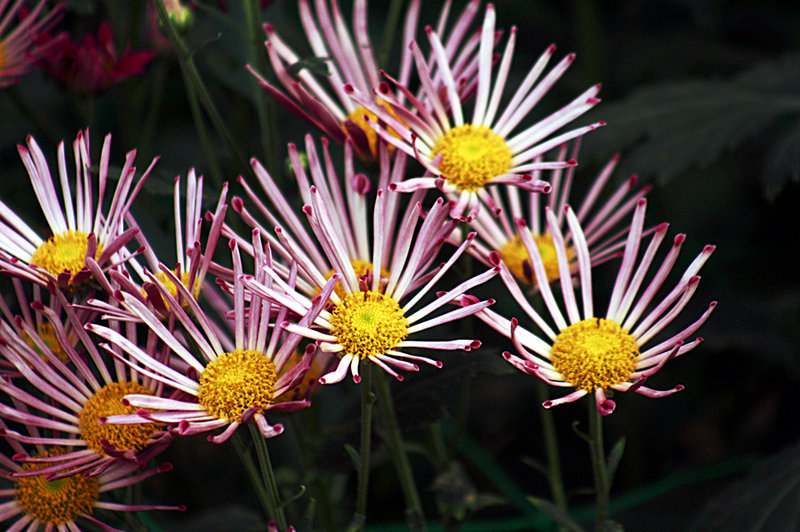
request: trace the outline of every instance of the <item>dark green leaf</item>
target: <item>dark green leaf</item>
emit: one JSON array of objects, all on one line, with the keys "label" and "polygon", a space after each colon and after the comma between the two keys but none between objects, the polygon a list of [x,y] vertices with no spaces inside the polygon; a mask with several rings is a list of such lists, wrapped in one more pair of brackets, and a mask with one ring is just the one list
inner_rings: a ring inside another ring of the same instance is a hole
[{"label": "dark green leaf", "polygon": [[537,497],[529,496],[527,499],[541,511],[556,523],[556,524],[570,532],[583,532],[584,528],[579,525],[576,521],[551,502]]},{"label": "dark green leaf", "polygon": [[691,530],[700,531],[722,530],[786,532],[799,530],[800,526],[800,445],[796,445],[780,453],[767,459],[744,478],[735,482],[715,498],[711,500],[692,523]]},{"label": "dark green leaf", "polygon": [[615,443],[610,452],[607,459],[607,463],[608,479],[609,485],[613,485],[613,480],[617,469],[624,453],[626,441],[624,437],[621,438]]}]

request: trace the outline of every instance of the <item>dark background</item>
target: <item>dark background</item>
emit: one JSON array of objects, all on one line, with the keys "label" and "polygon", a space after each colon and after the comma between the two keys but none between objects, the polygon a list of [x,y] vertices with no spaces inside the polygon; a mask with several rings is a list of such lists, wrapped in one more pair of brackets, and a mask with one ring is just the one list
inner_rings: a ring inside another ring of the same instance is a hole
[{"label": "dark background", "polygon": [[[512,74],[519,79],[548,44],[557,43],[557,57],[575,50],[579,58],[530,118],[561,105],[593,83],[602,82],[602,102],[578,123],[605,120],[609,125],[587,136],[581,151],[576,194],[614,152],[623,156],[614,177],[619,183],[633,172],[654,188],[648,197],[648,224],[670,221],[670,234],[688,234],[677,268],[685,268],[707,242],[718,245],[680,322],[688,325],[714,299],[720,304],[700,332],[706,341],[688,355],[672,362],[648,383],[666,389],[682,382],[686,390],[659,401],[634,394],[617,394],[617,409],[606,421],[607,448],[625,437],[625,450],[612,490],[613,516],[629,530],[797,530],[800,468],[797,447],[800,431],[793,415],[800,375],[798,362],[800,294],[797,229],[800,221],[800,3],[769,1],[676,0],[603,2],[497,1],[498,27],[520,27]],[[204,120],[216,152],[210,157],[199,140],[174,54],[161,51],[143,76],[127,80],[100,94],[77,93],[40,73],[29,74],[14,88],[0,90],[0,166],[3,201],[18,207],[31,224],[37,210],[15,146],[33,133],[52,162],[59,139],[72,140],[77,130],[90,125],[96,151],[106,131],[114,135],[112,162],[119,163],[127,150],[138,146],[140,169],[155,155],[162,156],[152,180],[134,207],[146,230],[167,230],[171,223],[171,178],[192,166],[209,177],[209,191],[228,180],[237,194],[236,176],[246,171],[210,123]],[[525,521],[525,495],[549,496],[542,476],[529,463],[543,458],[535,379],[512,371],[498,356],[508,345],[475,322],[467,326],[486,341],[478,353],[451,356],[441,371],[426,368],[393,388],[405,436],[424,447],[432,419],[452,438],[464,419],[464,438],[454,440],[453,458],[463,472],[454,485],[501,497],[507,502],[469,513],[474,530],[525,530],[548,525],[542,520]],[[300,142],[308,127],[281,108],[266,102],[274,124],[266,133],[252,115],[259,97],[242,65],[251,59],[247,39],[226,21],[242,16],[238,2],[228,1],[228,15],[201,9],[184,37],[241,154],[263,159],[275,175],[284,175],[285,142]],[[164,455],[177,467],[146,485],[146,497],[172,504],[185,503],[190,510],[181,516],[154,514],[144,517],[152,530],[257,529],[258,506],[231,448],[195,439],[179,441]],[[316,472],[340,490],[336,519],[346,522],[355,485],[344,443],[358,443],[358,389],[345,382],[316,396],[315,405],[292,422],[318,422],[323,429],[312,457]],[[571,428],[586,428],[586,402],[555,408],[565,479],[576,518],[590,523],[591,468],[587,446]],[[64,25],[77,39],[108,16],[114,26],[119,49],[151,49],[145,29],[145,2],[108,3],[68,1]],[[393,468],[377,450],[369,519],[375,530],[403,529],[402,498],[395,485]],[[290,496],[304,480],[296,476],[298,440],[291,425],[287,434],[270,442],[273,459]],[[293,1],[278,0],[262,13],[297,50],[307,51]],[[433,487],[439,474],[421,452],[412,454],[428,517],[436,515]],[[373,1],[369,25],[379,43],[386,5]],[[597,303],[613,281],[615,263],[598,269]],[[440,3],[424,0],[422,22],[433,25]],[[309,501],[307,492],[289,506],[300,518]]]}]

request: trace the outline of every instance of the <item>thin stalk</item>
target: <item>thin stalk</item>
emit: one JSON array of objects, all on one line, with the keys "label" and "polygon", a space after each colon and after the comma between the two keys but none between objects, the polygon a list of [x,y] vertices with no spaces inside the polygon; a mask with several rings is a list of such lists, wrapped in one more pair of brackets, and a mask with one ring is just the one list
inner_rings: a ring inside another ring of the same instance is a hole
[{"label": "thin stalk", "polygon": [[[153,0],[153,4],[158,13],[159,19],[166,29],[175,48],[176,56],[179,62],[187,86],[191,85],[196,92],[196,97],[205,110],[211,122],[225,141],[242,172],[249,176],[253,172],[239,148],[236,141],[226,126],[205,85],[195,64],[193,57],[182,40],[175,25],[170,18],[162,0]],[[216,183],[221,186],[221,182]]]},{"label": "thin stalk", "polygon": [[268,520],[272,519],[275,512],[272,502],[269,496],[258,468],[255,464],[251,455],[249,446],[243,440],[238,431],[232,435],[231,440],[235,450],[240,459],[258,499],[263,509]]},{"label": "thin stalk", "polygon": [[609,504],[610,500],[609,493],[610,489],[608,472],[604,448],[603,438],[602,421],[603,418],[594,400],[589,400],[590,433],[590,446],[595,484],[596,510],[595,524],[598,531],[602,529],[602,525],[608,520],[609,514]]},{"label": "thin stalk", "polygon": [[[541,417],[542,435],[544,440],[547,465],[547,476],[550,487],[553,500],[557,507],[565,513],[567,512],[567,501],[560,464],[560,456],[557,436],[552,411],[544,408],[539,408]],[[537,382],[537,389],[538,397],[540,404],[549,398],[547,386],[541,382]]]},{"label": "thin stalk", "polygon": [[[274,100],[266,97],[264,92],[258,84],[255,77],[251,76],[250,82],[253,93],[253,100],[260,128],[262,149],[264,151],[266,167],[273,176],[280,175],[278,167],[278,150],[277,139],[275,134],[278,130],[274,120],[274,114],[273,110]],[[262,27],[261,14],[259,3],[248,0],[243,0],[247,38],[249,42],[249,62],[257,72],[267,72],[267,61],[264,43],[265,36]]]},{"label": "thin stalk", "polygon": [[289,527],[281,503],[280,496],[268,451],[266,439],[263,437],[255,423],[247,423],[250,430],[251,438],[254,444],[259,465],[261,477],[266,485],[266,490],[272,506],[274,510],[272,517],[276,522],[278,529],[282,531]]},{"label": "thin stalk", "polygon": [[389,51],[394,41],[394,36],[395,30],[399,23],[400,12],[402,5],[402,0],[392,0],[389,9],[383,33],[383,37],[381,42],[378,60],[378,65],[385,66],[389,58]]},{"label": "thin stalk", "polygon": [[217,160],[214,145],[211,141],[206,128],[200,106],[193,86],[189,84],[184,74],[184,80],[186,84],[186,91],[188,100],[196,131],[201,141],[211,175],[215,183],[221,185],[223,179],[221,169]]},{"label": "thin stalk", "polygon": [[372,363],[366,363],[362,365],[361,384],[361,408],[362,412],[361,423],[360,460],[358,475],[358,484],[356,502],[356,508],[353,520],[357,530],[363,530],[366,519],[366,514],[370,467],[370,461],[372,430],[372,414],[375,397],[372,390]]},{"label": "thin stalk", "polygon": [[411,466],[405,448],[388,382],[388,375],[381,371],[376,381],[378,398],[385,431],[384,438],[389,449],[399,478],[407,507],[406,512],[410,527],[414,530],[427,530],[422,509],[421,500],[418,493]]}]

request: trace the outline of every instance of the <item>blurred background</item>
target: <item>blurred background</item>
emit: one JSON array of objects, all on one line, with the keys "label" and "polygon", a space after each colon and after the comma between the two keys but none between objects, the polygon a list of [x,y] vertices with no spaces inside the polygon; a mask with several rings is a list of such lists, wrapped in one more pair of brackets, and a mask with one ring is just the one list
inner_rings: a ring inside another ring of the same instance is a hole
[{"label": "blurred background", "polygon": [[[575,51],[578,59],[528,120],[564,104],[591,84],[601,82],[603,101],[578,123],[605,120],[608,125],[586,136],[580,152],[574,198],[614,153],[623,155],[613,178],[619,183],[632,174],[654,187],[648,196],[647,224],[670,222],[670,234],[688,235],[676,268],[685,268],[706,243],[718,245],[680,324],[688,324],[714,299],[720,303],[700,333],[706,340],[693,352],[670,363],[648,383],[664,390],[682,382],[685,391],[658,401],[633,394],[617,395],[617,410],[605,420],[607,449],[624,437],[624,450],[612,488],[612,516],[628,530],[800,530],[800,427],[791,413],[800,383],[800,245],[800,3],[765,0],[555,1],[497,1],[498,28],[519,27],[512,79],[520,79],[545,47],[555,42],[558,56]],[[69,0],[56,31],[67,31],[76,43],[108,21],[118,53],[152,51],[143,72],[99,87],[82,87],[55,70],[31,72],[12,87],[0,89],[0,196],[34,225],[38,210],[16,148],[31,133],[53,162],[57,141],[71,141],[79,129],[90,126],[95,150],[106,132],[114,134],[112,162],[120,163],[125,152],[136,147],[140,169],[156,154],[161,160],[133,209],[145,230],[170,234],[172,179],[192,167],[207,177],[207,202],[215,202],[221,182],[230,182],[234,194],[241,193],[235,178],[250,171],[246,160],[255,156],[288,185],[286,142],[299,143],[311,128],[269,99],[243,67],[247,63],[273,81],[261,44],[265,38],[242,1],[197,2],[182,35],[188,54],[182,56],[160,31],[148,2],[90,2]],[[510,345],[474,321],[465,326],[485,342],[478,352],[450,355],[441,371],[428,368],[392,388],[429,518],[435,517],[438,503],[466,520],[460,530],[550,530],[555,526],[526,500],[527,495],[548,498],[547,484],[536,466],[544,457],[540,433],[540,402],[535,379],[515,372],[498,355]],[[288,420],[287,434],[269,442],[274,462],[298,528],[311,502],[333,522],[346,522],[355,488],[352,464],[343,447],[358,444],[359,392],[350,382],[320,390],[311,409]],[[142,526],[151,530],[258,530],[259,507],[231,447],[210,445],[201,438],[179,440],[163,455],[176,469],[146,484],[145,499],[188,506],[185,515],[148,513]],[[575,431],[587,429],[586,401],[553,409],[572,515],[582,523],[591,523],[591,467],[587,445]],[[369,530],[406,530],[393,468],[378,448],[371,492]],[[293,0],[276,0],[256,10],[299,52],[310,54]],[[392,34],[384,26],[391,2],[370,2],[370,30],[376,45]],[[202,95],[186,95],[188,69],[196,68],[225,128],[208,112]],[[446,462],[428,458],[433,420],[449,445]],[[610,290],[617,263],[608,263],[595,274],[600,295]],[[423,0],[422,24],[435,24],[441,3]],[[334,495],[325,504],[309,495],[315,482],[326,484]],[[302,423],[320,427],[313,442],[302,441]],[[352,2],[340,0],[349,18]]]}]

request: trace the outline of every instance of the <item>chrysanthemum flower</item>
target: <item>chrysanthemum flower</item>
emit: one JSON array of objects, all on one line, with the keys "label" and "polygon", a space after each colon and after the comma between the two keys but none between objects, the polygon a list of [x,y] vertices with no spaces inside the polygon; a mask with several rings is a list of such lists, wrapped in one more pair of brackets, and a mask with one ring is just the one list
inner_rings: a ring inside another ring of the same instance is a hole
[{"label": "chrysanthemum flower", "polygon": [[[47,0],[40,0],[33,10],[27,13],[23,13],[24,3],[20,1],[0,0],[0,87],[8,86],[15,83],[20,76],[33,69],[36,61],[46,49],[46,46],[37,45],[33,42],[38,33],[44,31],[57,22],[63,5],[59,4],[47,13],[42,15]],[[15,21],[19,16],[20,20]]]},{"label": "chrysanthemum flower", "polygon": [[561,311],[548,282],[543,259],[535,246],[531,255],[533,269],[544,301],[554,324],[555,330],[527,302],[512,274],[504,266],[501,276],[516,300],[542,333],[538,335],[520,326],[516,318],[509,320],[487,309],[477,315],[495,329],[511,338],[520,356],[506,352],[502,355],[518,369],[556,387],[576,388],[571,394],[543,403],[546,408],[575,400],[587,394],[594,395],[598,408],[603,415],[611,414],[616,403],[607,396],[608,390],[633,391],[649,397],[661,397],[683,390],[682,384],[664,391],[644,387],[646,380],[661,369],[668,360],[692,350],[703,338],[686,341],[706,320],[717,303],[713,301],[704,313],[690,325],[649,347],[644,348],[678,316],[694,294],[700,279],[697,273],[714,250],[714,246],[707,245],[685,271],[675,286],[659,301],[657,296],[676,260],[685,237],[681,234],[676,236],[672,246],[648,284],[643,284],[657,251],[666,234],[668,224],[661,224],[654,229],[651,241],[636,265],[642,238],[646,200],[640,199],[635,210],[620,267],[606,313],[598,315],[594,310],[591,261],[584,233],[573,211],[566,207],[567,226],[572,234],[574,250],[578,262],[581,305],[577,302],[571,278],[566,245],[556,213],[547,210],[548,231],[553,235],[559,266],[560,282],[566,315]]},{"label": "chrysanthemum flower", "polygon": [[[245,298],[243,286],[239,279],[242,275],[242,266],[237,244],[231,243],[235,276],[233,309],[234,349],[226,350],[222,345],[230,343],[200,307],[194,297],[169,268],[161,264],[160,269],[174,285],[187,305],[187,310],[147,271],[186,335],[179,335],[167,328],[149,306],[129,294],[116,293],[121,305],[153,331],[188,369],[185,375],[143,350],[135,343],[110,328],[88,323],[85,327],[110,342],[106,349],[122,350],[131,357],[121,359],[141,373],[185,394],[185,398],[171,399],[135,393],[125,396],[124,403],[138,409],[134,414],[109,417],[107,423],[135,426],[141,424],[167,424],[180,435],[190,435],[224,428],[223,432],[208,438],[217,444],[226,441],[243,422],[254,421],[264,438],[281,434],[284,428],[281,424],[269,425],[264,412],[291,411],[307,407],[309,400],[277,401],[280,397],[299,384],[311,363],[313,347],[305,353],[304,361],[288,371],[281,371],[303,338],[278,326],[287,317],[288,309],[277,309],[270,303],[257,296]],[[256,274],[259,279],[269,282],[260,270],[272,260],[260,247],[256,246]],[[305,327],[315,318],[324,302],[319,302],[298,322]],[[200,352],[201,360],[196,357],[183,341],[184,337]],[[256,243],[261,239],[255,234]]]},{"label": "chrysanthemum flower", "polygon": [[[508,76],[516,38],[516,28],[513,28],[493,83],[492,74],[495,34],[495,13],[493,5],[488,4],[482,28],[478,58],[477,90],[471,122],[465,119],[459,88],[465,81],[451,68],[446,50],[437,32],[427,27],[427,33],[443,82],[442,91],[434,85],[429,62],[425,60],[416,42],[411,47],[427,101],[422,102],[406,92],[401,82],[386,76],[411,103],[415,114],[405,111],[404,104],[395,99],[388,83],[383,82],[373,96],[350,83],[344,89],[361,105],[378,117],[379,121],[364,117],[384,141],[418,159],[433,176],[407,179],[391,185],[397,190],[406,191],[437,187],[456,201],[451,214],[456,218],[474,219],[482,199],[493,212],[499,209],[486,189],[491,184],[500,183],[514,185],[533,192],[548,192],[550,186],[544,181],[534,180],[530,174],[536,170],[557,169],[576,164],[575,160],[547,162],[535,159],[555,147],[600,126],[602,122],[550,136],[594,106],[598,101],[599,84],[591,87],[568,105],[521,131],[513,132],[574,60],[574,54],[568,55],[539,80],[555,50],[552,45],[542,54],[516,90],[511,100],[501,107],[500,103]],[[375,95],[383,99],[385,108],[374,103]]]},{"label": "chrysanthemum flower", "polygon": [[[500,212],[496,216],[483,209],[471,224],[478,234],[472,251],[474,255],[487,264],[491,263],[490,255],[496,251],[520,284],[536,287],[529,246],[536,245],[549,282],[559,277],[558,259],[553,238],[547,229],[543,202],[554,213],[566,238],[567,257],[573,272],[578,269],[570,233],[566,229],[565,207],[570,199],[575,167],[568,167],[565,172],[561,170],[553,171],[550,178],[552,189],[546,200],[538,193],[522,191],[517,187],[492,187],[489,193]],[[612,193],[603,192],[620,158],[616,154],[603,168],[591,183],[575,216],[582,226],[593,266],[599,264],[621,252],[629,225],[621,231],[612,232],[649,190],[649,186],[637,188],[637,176],[632,176]],[[557,160],[565,160],[569,148],[567,144],[560,146]],[[569,150],[570,159],[576,159],[579,141]]]},{"label": "chrysanthemum flower", "polygon": [[123,220],[133,200],[156,161],[154,160],[135,184],[136,169],[133,165],[136,151],[128,152],[107,211],[103,212],[102,207],[107,191],[111,135],[105,136],[97,176],[93,176],[90,155],[89,131],[80,131],[73,145],[76,173],[74,198],[70,189],[67,160],[63,141],[58,146],[59,184],[62,196],[60,200],[45,157],[35,140],[29,135],[26,146],[17,147],[31,180],[34,191],[52,233],[49,237],[41,237],[9,207],[0,200],[0,272],[44,285],[54,279],[61,288],[69,288],[80,284],[92,276],[91,269],[105,269],[119,259],[117,252],[134,236],[138,229],[132,228],[123,231]]},{"label": "chrysanthemum flower", "polygon": [[[371,271],[374,246],[379,246],[383,271],[380,275],[388,279],[388,268],[397,249],[393,236],[398,233],[402,219],[400,200],[403,196],[393,193],[383,194],[384,211],[379,232],[387,238],[371,241],[368,229],[371,215],[367,197],[373,188],[373,183],[363,174],[355,172],[352,141],[346,141],[344,151],[344,176],[338,175],[330,154],[328,141],[322,138],[322,158],[318,153],[313,137],[308,134],[305,139],[305,147],[308,158],[308,172],[305,167],[295,144],[289,144],[288,148],[302,201],[307,205],[311,205],[311,188],[315,187],[325,199],[334,219],[328,230],[334,232],[357,275],[364,275]],[[250,212],[241,198],[235,197],[231,202],[234,209],[251,228],[258,229],[261,236],[269,241],[272,250],[286,265],[297,259],[299,265],[297,288],[310,298],[319,292],[320,288],[335,271],[335,265],[324,240],[317,237],[306,216],[298,215],[267,171],[255,158],[251,162],[262,191],[255,191],[243,177],[239,181],[258,213]],[[402,152],[392,157],[384,145],[380,150],[378,188],[385,190],[391,180],[399,178],[405,171],[407,158]],[[418,242],[426,257],[435,254],[447,232],[452,230],[457,222],[443,222],[434,236],[425,241]],[[251,245],[226,224],[223,229],[224,235],[237,241],[242,249],[252,254]],[[421,201],[424,191],[411,198],[405,217],[410,216],[416,202]],[[272,267],[286,277],[289,268],[277,262]],[[342,288],[336,288],[337,295],[343,295]],[[264,193],[269,202],[261,201]]]},{"label": "chrysanthemum flower", "polygon": [[[54,309],[35,301],[31,306],[52,328],[54,338],[44,338],[22,318],[16,320],[16,328],[24,331],[22,336],[4,321],[0,321],[0,340],[4,357],[15,366],[20,378],[12,380],[0,380],[0,392],[12,399],[13,405],[0,404],[0,417],[28,426],[31,436],[7,429],[2,434],[6,439],[51,448],[62,448],[55,460],[38,460],[37,473],[60,479],[71,474],[97,475],[118,461],[126,461],[141,467],[167,447],[172,437],[158,426],[112,426],[101,422],[107,416],[135,412],[134,408],[125,406],[120,402],[125,395],[135,393],[156,396],[163,392],[163,386],[158,382],[126,369],[121,363],[108,367],[100,351],[83,328],[78,316],[59,290],[52,292],[72,327],[66,330]],[[78,340],[70,339],[69,334],[77,336]],[[66,363],[57,349],[64,353]]]},{"label": "chrysanthemum flower", "polygon": [[[14,483],[13,489],[0,489],[0,522],[16,519],[6,530],[18,532],[24,530],[30,532],[59,530],[64,531],[78,532],[82,529],[79,523],[83,521],[107,531],[119,531],[92,515],[99,509],[120,512],[135,512],[149,510],[185,510],[185,506],[137,505],[101,500],[104,494],[116,489],[134,485],[157,474],[171,470],[173,465],[166,463],[143,471],[138,464],[116,462],[96,476],[85,476],[71,471],[67,477],[52,480],[43,472],[48,467],[63,465],[65,448],[36,445],[32,448],[21,445],[18,440],[8,440],[17,457],[26,457],[22,465],[0,454],[0,475]],[[38,429],[29,427],[31,438],[36,438]],[[0,431],[9,432],[7,426],[0,419]]]},{"label": "chrysanthemum flower", "polygon": [[66,85],[78,91],[103,91],[128,78],[143,74],[147,66],[156,54],[151,50],[130,51],[128,46],[120,56],[116,48],[112,26],[106,20],[99,26],[96,37],[88,32],[80,45],[62,34],[51,36],[43,34],[38,41],[48,48],[40,62],[43,70]]},{"label": "chrysanthemum flower", "polygon": [[[194,169],[190,169],[186,181],[186,204],[184,213],[181,204],[181,176],[176,177],[174,183],[174,207],[176,264],[172,271],[181,282],[196,298],[200,297],[201,290],[220,236],[227,208],[227,182],[223,187],[213,214],[213,222],[205,239],[201,238],[203,218],[202,208],[203,192],[203,176],[197,176]],[[123,285],[123,290],[133,294],[140,292],[158,312],[166,315],[170,310],[153,285],[144,268],[133,256],[119,267],[133,271],[138,279],[129,279],[125,276],[115,276],[115,280]],[[173,297],[178,297],[178,290],[167,277],[159,269],[159,264],[167,262],[163,257],[159,258],[154,248],[140,230],[135,236],[141,247],[136,252],[144,255],[147,267],[157,280],[162,283]],[[128,212],[126,219],[130,227],[139,227],[134,216]],[[205,241],[205,248],[201,249],[201,241]],[[112,288],[105,286],[107,291],[112,292]]]},{"label": "chrysanthemum flower", "polygon": [[[266,269],[276,286],[271,288],[252,278],[244,278],[244,285],[255,294],[270,299],[300,315],[306,314],[316,300],[313,293],[330,289],[330,303],[311,324],[285,324],[287,329],[317,341],[321,350],[340,357],[337,369],[319,379],[323,384],[341,381],[349,370],[356,382],[360,381],[359,366],[363,361],[371,361],[401,381],[401,376],[391,366],[407,371],[418,371],[417,361],[441,367],[440,361],[407,353],[409,348],[448,350],[470,350],[481,345],[477,340],[411,340],[410,335],[469,315],[492,304],[492,299],[434,316],[435,311],[497,274],[496,267],[462,282],[448,292],[438,293],[439,298],[415,311],[415,307],[448,271],[474,239],[471,233],[443,264],[434,265],[445,239],[452,231],[455,223],[448,215],[449,210],[440,197],[424,216],[418,200],[400,215],[398,204],[399,194],[378,188],[373,206],[369,206],[365,197],[371,185],[365,175],[352,175],[352,166],[346,163],[346,193],[342,192],[325,148],[325,172],[309,138],[307,144],[312,183],[297,160],[296,148],[290,147],[301,192],[306,204],[303,208],[311,228],[309,234],[274,192],[274,185],[259,164],[256,170],[271,199],[279,205],[278,212],[287,222],[287,228],[277,225],[275,233],[281,247],[298,266],[311,288],[304,289],[287,286],[285,271],[275,265]],[[385,145],[382,152],[382,182],[387,182],[390,175],[402,172],[405,160],[392,166]],[[241,205],[233,205],[250,222],[254,222]],[[352,154],[346,153],[346,160],[352,160]]]},{"label": "chrysanthemum flower", "polygon": [[[345,83],[351,84],[367,95],[379,84],[379,65],[368,34],[366,0],[354,1],[352,32],[344,20],[337,0],[331,0],[329,9],[327,0],[316,0],[312,9],[310,0],[299,0],[300,18],[314,54],[312,59],[302,58],[279,37],[271,23],[264,26],[268,39],[265,44],[274,71],[286,93],[272,85],[249,66],[262,88],[294,114],[304,119],[338,142],[351,139],[360,157],[371,160],[377,157],[377,135],[362,117],[372,113],[348,97],[343,88]],[[472,53],[477,45],[477,37],[467,38],[469,27],[477,12],[481,0],[472,0],[464,9],[452,27],[444,47],[444,53],[456,74],[468,78],[475,74],[476,63]],[[409,44],[416,36],[421,0],[413,0],[406,13],[401,46],[400,84],[406,85],[410,78],[412,62]],[[441,12],[437,26],[438,35],[445,35],[450,5],[448,1]],[[379,99],[375,103],[391,113],[395,113]],[[403,93],[396,96],[398,102],[403,102]],[[436,77],[434,83],[441,85],[440,77]]]}]

